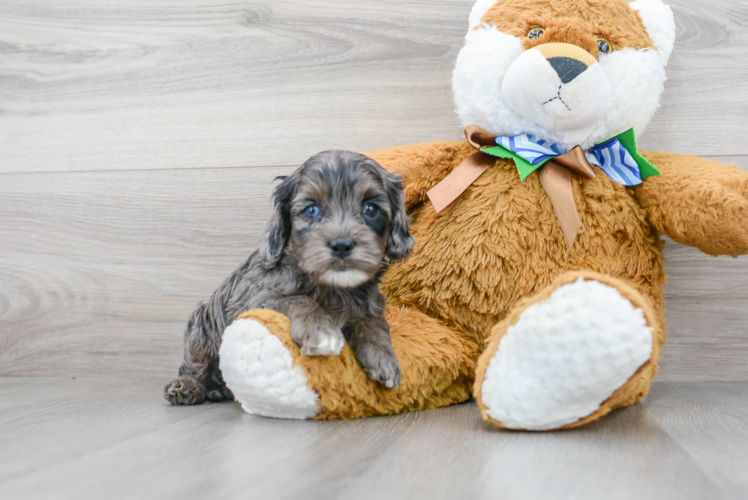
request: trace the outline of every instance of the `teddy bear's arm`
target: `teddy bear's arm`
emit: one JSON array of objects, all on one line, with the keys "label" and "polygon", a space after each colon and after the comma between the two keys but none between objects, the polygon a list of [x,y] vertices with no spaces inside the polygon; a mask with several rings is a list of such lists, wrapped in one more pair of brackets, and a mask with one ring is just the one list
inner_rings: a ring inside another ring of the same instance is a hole
[{"label": "teddy bear's arm", "polygon": [[395,147],[371,152],[365,154],[379,163],[387,170],[394,173],[404,179],[404,190],[408,207],[425,200],[427,192],[442,180],[467,157],[476,151],[466,141],[450,142],[438,141],[436,142]]},{"label": "teddy bear's arm", "polygon": [[731,166],[693,156],[659,152],[643,152],[642,154],[661,171],[661,175],[646,178],[634,191],[643,208],[647,211],[650,222],[661,232],[683,244],[695,247],[710,255],[742,255],[748,253],[748,174],[735,166]]}]

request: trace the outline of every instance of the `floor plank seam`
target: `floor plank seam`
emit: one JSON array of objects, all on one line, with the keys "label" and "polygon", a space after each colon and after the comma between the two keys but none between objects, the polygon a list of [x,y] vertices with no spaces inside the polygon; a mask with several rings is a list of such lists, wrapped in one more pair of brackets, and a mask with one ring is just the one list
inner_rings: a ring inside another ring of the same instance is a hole
[{"label": "floor plank seam", "polygon": [[137,168],[127,169],[129,168],[118,169],[94,169],[72,170],[39,171],[23,172],[14,171],[6,172],[0,171],[0,176],[27,175],[81,174],[92,173],[117,173],[138,172],[136,173],[151,172],[188,171],[193,172],[202,170],[208,172],[222,170],[261,169],[277,169],[296,168],[301,165],[284,164],[280,165],[260,165],[238,166],[223,166],[181,167]]},{"label": "floor plank seam", "polygon": [[704,476],[715,489],[725,494],[732,495],[738,493],[731,487],[722,483],[712,476],[710,472],[701,461],[698,460],[694,453],[684,446],[679,439],[672,434],[649,409],[645,400],[641,403],[645,412],[657,423],[660,430],[665,433],[672,443],[674,443],[683,454],[688,457],[691,462]]}]

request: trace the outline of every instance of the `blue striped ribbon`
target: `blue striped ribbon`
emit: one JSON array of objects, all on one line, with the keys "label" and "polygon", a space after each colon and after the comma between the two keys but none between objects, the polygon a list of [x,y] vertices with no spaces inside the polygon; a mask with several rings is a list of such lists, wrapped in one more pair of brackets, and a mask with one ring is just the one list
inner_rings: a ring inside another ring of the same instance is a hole
[{"label": "blue striped ribbon", "polygon": [[[597,166],[602,170],[614,181],[628,187],[638,185],[642,183],[640,168],[630,153],[621,143],[618,139],[615,138],[591,148],[586,152],[587,161],[591,164]],[[546,160],[562,155],[568,151],[557,145],[529,134],[523,134],[515,137],[501,136],[496,138],[496,143],[506,149],[514,153],[534,166]]]}]

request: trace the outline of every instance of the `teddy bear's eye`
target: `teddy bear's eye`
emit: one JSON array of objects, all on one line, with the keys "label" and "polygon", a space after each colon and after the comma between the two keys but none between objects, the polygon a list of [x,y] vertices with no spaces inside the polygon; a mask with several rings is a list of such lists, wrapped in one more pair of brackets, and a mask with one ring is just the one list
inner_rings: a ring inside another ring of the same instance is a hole
[{"label": "teddy bear's eye", "polygon": [[533,39],[538,38],[544,34],[544,29],[540,28],[533,28],[528,32],[527,36],[529,39]]},{"label": "teddy bear's eye", "polygon": [[599,51],[599,55],[606,55],[610,53],[612,49],[610,42],[607,40],[602,38],[597,41]]}]

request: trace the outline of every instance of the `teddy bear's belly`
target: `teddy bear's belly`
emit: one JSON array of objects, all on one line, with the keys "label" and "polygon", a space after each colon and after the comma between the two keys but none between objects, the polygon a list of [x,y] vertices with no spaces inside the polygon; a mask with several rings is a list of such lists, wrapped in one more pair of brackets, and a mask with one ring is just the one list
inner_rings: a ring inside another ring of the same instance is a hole
[{"label": "teddy bear's belly", "polygon": [[591,181],[574,177],[574,190],[582,225],[572,252],[568,248],[550,202],[534,173],[522,183],[510,167],[497,165],[486,172],[455,202],[437,215],[430,203],[424,203],[415,212],[411,229],[417,240],[416,246],[409,260],[392,266],[383,280],[382,290],[392,303],[414,307],[459,328],[478,341],[485,339],[491,327],[505,316],[520,299],[540,291],[567,270],[588,269],[624,279],[652,298],[654,307],[662,312],[662,285],[665,279],[662,269],[661,244],[658,236],[647,222],[645,214],[628,191],[601,175]]}]

